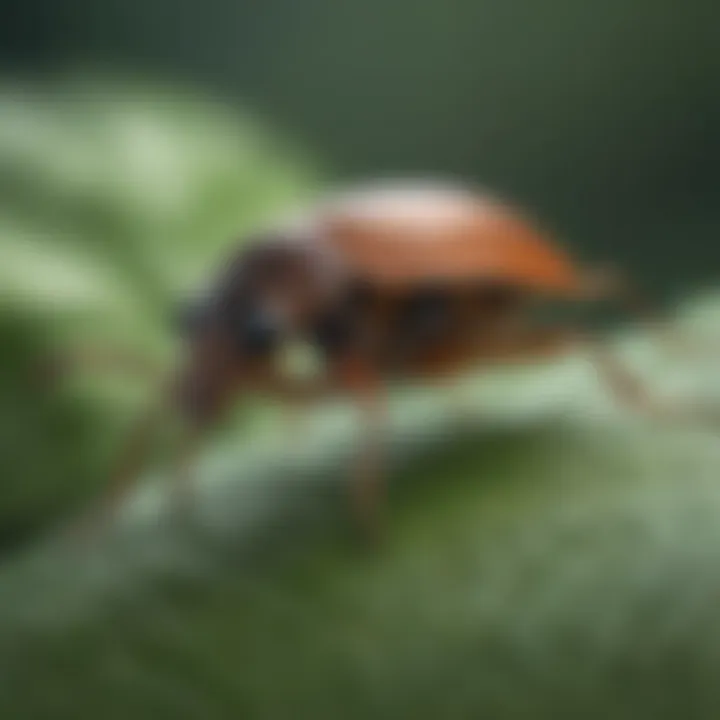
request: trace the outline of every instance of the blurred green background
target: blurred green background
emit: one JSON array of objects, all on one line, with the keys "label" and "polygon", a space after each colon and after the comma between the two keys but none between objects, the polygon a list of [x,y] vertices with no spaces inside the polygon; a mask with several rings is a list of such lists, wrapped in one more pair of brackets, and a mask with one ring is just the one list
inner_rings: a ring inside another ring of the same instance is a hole
[{"label": "blurred green background", "polygon": [[[580,258],[620,264],[669,308],[689,298],[688,324],[714,334],[718,302],[693,306],[697,293],[718,287],[720,64],[716,7],[707,0],[612,0],[600,4],[563,0],[416,0],[213,2],[36,0],[8,7],[0,27],[0,458],[0,711],[12,718],[153,717],[228,718],[717,717],[720,699],[716,686],[719,567],[716,436],[705,428],[660,428],[612,411],[582,361],[479,381],[477,427],[458,433],[442,397],[397,397],[398,418],[387,434],[405,460],[393,484],[392,531],[385,547],[369,557],[348,541],[341,493],[355,436],[340,407],[318,412],[301,460],[280,431],[275,408],[257,408],[219,433],[197,469],[202,501],[192,527],[156,520],[151,497],[123,531],[86,554],[55,536],[56,524],[76,514],[101,489],[119,442],[151,390],[147,382],[78,371],[54,387],[39,372],[48,356],[88,344],[135,349],[168,364],[174,351],[171,319],[175,301],[205,277],[246,230],[335,183],[388,175],[462,176],[505,194],[535,212]],[[701,367],[657,359],[639,331],[628,338],[629,355],[659,391],[716,396],[720,379],[712,360]]]},{"label": "blurred green background", "polygon": [[[3,22],[1,51],[7,66],[39,72],[94,67],[129,70],[143,77],[149,72],[186,82],[260,112],[344,176],[408,173],[460,173],[506,192],[535,209],[571,241],[592,252],[631,264],[633,270],[672,287],[701,278],[714,281],[717,193],[716,170],[720,147],[715,130],[720,112],[717,85],[720,62],[716,38],[717,8],[708,0],[625,0],[589,3],[570,0],[518,0],[502,3],[485,0],[367,0],[363,2],[268,0],[262,3],[219,1],[205,3],[158,0],[149,3],[77,0],[58,3],[35,1],[19,5]],[[693,235],[678,253],[677,236],[689,234]]]}]

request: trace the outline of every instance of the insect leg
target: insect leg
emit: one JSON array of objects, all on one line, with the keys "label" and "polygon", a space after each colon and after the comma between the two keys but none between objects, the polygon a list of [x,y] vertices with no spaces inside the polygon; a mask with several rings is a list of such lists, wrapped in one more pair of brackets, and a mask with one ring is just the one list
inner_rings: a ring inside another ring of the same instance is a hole
[{"label": "insect leg", "polygon": [[350,484],[350,494],[351,506],[357,526],[364,536],[371,541],[376,541],[382,528],[382,516],[385,510],[386,494],[386,483],[383,447],[383,434],[387,411],[386,397],[379,379],[373,371],[362,361],[352,359],[337,364],[335,376],[341,388],[350,393],[360,414],[361,432],[361,439]]},{"label": "insect leg", "polygon": [[[618,301],[625,312],[652,332],[652,337],[659,347],[674,355],[695,356],[708,350],[707,345],[689,337],[685,332],[660,312],[642,293],[617,271],[611,269],[590,275],[587,284],[588,299]],[[600,374],[617,399],[625,405],[660,419],[708,422],[717,420],[718,411],[701,406],[696,402],[681,405],[676,402],[664,402],[649,392],[637,378],[612,355],[607,346],[597,342],[592,343],[594,363]]]},{"label": "insect leg", "polygon": [[181,515],[186,513],[192,507],[193,497],[193,476],[192,471],[193,461],[197,455],[203,440],[211,426],[209,423],[203,422],[187,427],[178,446],[179,450],[175,456],[170,478],[170,499],[173,511]]},{"label": "insect leg", "polygon": [[142,468],[168,406],[167,395],[163,392],[159,400],[154,401],[136,422],[126,440],[118,462],[108,485],[96,506],[91,509],[89,515],[82,520],[80,530],[84,533],[89,531],[91,535],[105,527],[115,512],[129,496],[133,489],[137,478]]},{"label": "insect leg", "polygon": [[698,422],[702,423],[715,422],[717,414],[695,402],[681,403],[663,400],[654,394],[626,367],[613,354],[606,346],[596,343],[591,347],[593,363],[598,373],[616,400],[626,407],[640,412],[648,416],[665,421]]},{"label": "insect leg", "polygon": [[369,390],[357,396],[358,406],[361,412],[362,436],[351,485],[352,505],[356,521],[361,531],[371,540],[376,540],[382,528],[382,517],[385,511],[386,495],[386,480],[382,445],[383,439],[384,401],[375,390]]},{"label": "insect leg", "polygon": [[693,403],[682,404],[664,401],[649,390],[639,377],[626,366],[612,351],[607,342],[572,330],[535,331],[504,357],[508,361],[514,359],[526,361],[535,358],[560,356],[570,351],[586,349],[590,351],[590,359],[601,381],[619,403],[627,408],[657,419],[691,422],[710,420],[709,414]]}]

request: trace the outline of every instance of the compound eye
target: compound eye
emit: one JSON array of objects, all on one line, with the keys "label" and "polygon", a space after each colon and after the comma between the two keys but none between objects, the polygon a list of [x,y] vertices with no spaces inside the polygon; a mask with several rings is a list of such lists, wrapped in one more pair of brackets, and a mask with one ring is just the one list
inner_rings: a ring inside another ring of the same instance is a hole
[{"label": "compound eye", "polygon": [[274,315],[262,309],[256,309],[248,314],[240,329],[239,348],[244,354],[253,355],[265,355],[271,353],[278,345],[282,336],[282,325]]}]

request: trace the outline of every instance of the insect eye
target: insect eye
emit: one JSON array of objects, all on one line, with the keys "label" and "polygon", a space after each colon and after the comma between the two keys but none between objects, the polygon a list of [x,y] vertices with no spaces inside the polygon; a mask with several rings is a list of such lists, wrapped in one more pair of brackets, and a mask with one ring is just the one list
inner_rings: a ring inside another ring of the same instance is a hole
[{"label": "insect eye", "polygon": [[253,355],[262,355],[271,352],[276,346],[282,334],[282,330],[276,318],[269,313],[261,310],[257,310],[252,312],[247,316],[240,329],[238,340],[241,352]]}]

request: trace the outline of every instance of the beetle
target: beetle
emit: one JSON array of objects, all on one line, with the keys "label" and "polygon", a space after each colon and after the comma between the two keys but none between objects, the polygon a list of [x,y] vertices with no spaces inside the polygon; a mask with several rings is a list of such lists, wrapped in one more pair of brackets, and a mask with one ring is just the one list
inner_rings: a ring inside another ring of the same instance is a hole
[{"label": "beetle", "polygon": [[[186,421],[187,434],[175,472],[176,488],[189,488],[189,463],[202,438],[244,392],[262,392],[291,403],[308,402],[322,396],[344,394],[354,399],[364,416],[364,437],[352,487],[352,506],[359,525],[371,535],[381,526],[384,486],[381,441],[382,415],[388,388],[395,380],[436,381],[487,364],[559,354],[577,346],[585,337],[573,327],[539,325],[532,308],[550,301],[585,303],[630,297],[628,288],[614,273],[584,269],[526,213],[490,194],[462,184],[409,182],[377,183],[334,195],[309,207],[305,212],[242,240],[203,294],[191,302],[180,317],[183,355],[163,393],[162,402],[139,422],[104,500],[107,511],[124,497],[141,467],[150,432],[162,412],[172,409]],[[648,409],[655,406],[640,384],[599,345],[593,358],[611,390],[622,400]],[[278,362],[283,347],[293,340],[305,342],[323,362],[318,376],[292,377]]]}]

